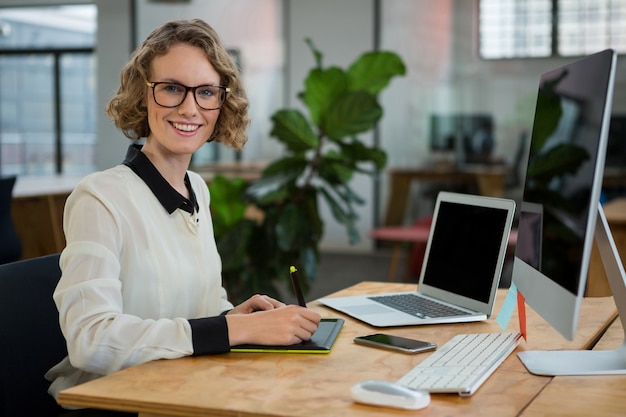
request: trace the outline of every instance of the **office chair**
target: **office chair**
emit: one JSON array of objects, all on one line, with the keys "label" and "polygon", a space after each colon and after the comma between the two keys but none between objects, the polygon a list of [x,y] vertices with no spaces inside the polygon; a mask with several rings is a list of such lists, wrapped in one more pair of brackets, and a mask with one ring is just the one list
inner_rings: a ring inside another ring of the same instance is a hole
[{"label": "office chair", "polygon": [[21,257],[22,251],[21,243],[13,222],[12,213],[12,192],[16,179],[15,175],[10,177],[0,178],[0,241],[2,244],[0,247],[0,264],[16,261]]},{"label": "office chair", "polygon": [[44,379],[44,374],[67,355],[65,340],[60,329],[57,310],[52,297],[54,289],[61,275],[59,264],[59,253],[0,265],[0,315],[2,322],[0,326],[0,417],[31,416],[56,416],[61,409],[47,392],[50,382]]}]

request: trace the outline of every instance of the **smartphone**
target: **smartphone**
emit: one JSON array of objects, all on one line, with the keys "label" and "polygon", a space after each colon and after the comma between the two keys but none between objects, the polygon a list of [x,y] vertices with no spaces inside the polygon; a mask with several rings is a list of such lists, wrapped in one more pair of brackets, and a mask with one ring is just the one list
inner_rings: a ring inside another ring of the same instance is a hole
[{"label": "smartphone", "polygon": [[365,336],[360,336],[353,339],[355,343],[363,345],[388,349],[405,353],[415,353],[433,350],[436,349],[436,345],[432,343],[418,340],[385,334],[379,333]]}]

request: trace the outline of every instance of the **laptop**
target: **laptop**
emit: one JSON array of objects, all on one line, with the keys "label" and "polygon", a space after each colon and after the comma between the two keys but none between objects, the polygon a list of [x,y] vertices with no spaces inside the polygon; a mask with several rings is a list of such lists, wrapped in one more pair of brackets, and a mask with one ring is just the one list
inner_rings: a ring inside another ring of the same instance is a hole
[{"label": "laptop", "polygon": [[417,291],[368,295],[323,298],[319,300],[322,304],[376,327],[467,322],[486,320],[492,312],[506,254],[515,208],[514,200],[448,192],[440,192],[436,199],[432,223],[426,248]]}]

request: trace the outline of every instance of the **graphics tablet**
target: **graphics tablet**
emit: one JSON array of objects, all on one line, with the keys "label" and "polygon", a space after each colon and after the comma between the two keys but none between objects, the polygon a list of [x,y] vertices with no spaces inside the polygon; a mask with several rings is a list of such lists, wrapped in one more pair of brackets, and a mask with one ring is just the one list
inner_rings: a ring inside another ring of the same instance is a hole
[{"label": "graphics tablet", "polygon": [[279,346],[269,345],[256,345],[248,344],[233,346],[230,351],[233,352],[264,352],[287,353],[329,353],[345,321],[339,318],[323,318],[320,322],[317,330],[313,335],[311,339],[294,345]]}]

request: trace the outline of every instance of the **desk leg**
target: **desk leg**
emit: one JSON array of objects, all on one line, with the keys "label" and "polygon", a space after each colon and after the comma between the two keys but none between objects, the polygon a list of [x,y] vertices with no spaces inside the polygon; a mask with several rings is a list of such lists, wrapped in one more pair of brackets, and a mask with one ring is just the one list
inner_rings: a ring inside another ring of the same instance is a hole
[{"label": "desk leg", "polygon": [[504,196],[504,187],[505,177],[502,175],[494,175],[485,173],[483,174],[477,174],[476,179],[479,190],[479,194],[485,196],[494,197],[498,197],[500,198]]},{"label": "desk leg", "polygon": [[389,282],[394,282],[397,275],[398,265],[400,261],[402,250],[402,242],[394,242],[393,245],[390,263],[388,271],[387,280]]},{"label": "desk leg", "polygon": [[391,172],[389,180],[390,187],[390,191],[385,218],[384,226],[399,226],[403,224],[404,220],[411,182],[411,177],[406,175]]}]

